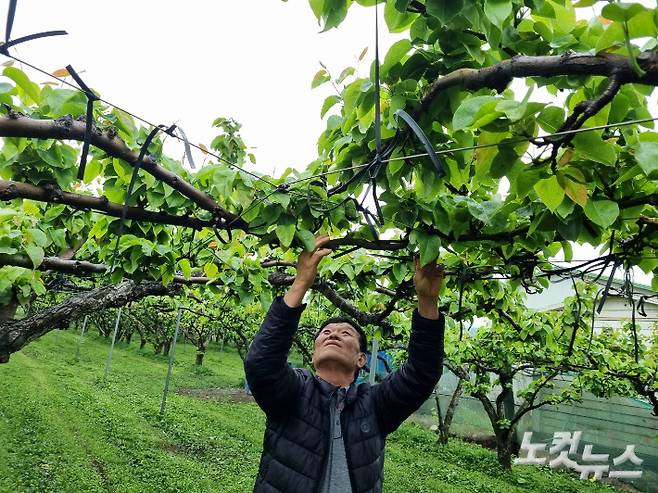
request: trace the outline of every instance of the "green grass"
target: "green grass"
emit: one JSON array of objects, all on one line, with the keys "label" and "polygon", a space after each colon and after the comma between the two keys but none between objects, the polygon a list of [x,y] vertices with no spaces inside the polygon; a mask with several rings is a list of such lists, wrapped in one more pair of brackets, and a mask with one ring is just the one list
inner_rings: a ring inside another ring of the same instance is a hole
[{"label": "green grass", "polygon": [[[86,339],[79,362],[74,361],[76,334],[66,331],[47,335],[11,357],[10,364],[0,366],[0,492],[121,492],[251,492],[261,451],[264,418],[257,405],[222,399],[202,399],[170,393],[165,418],[160,418],[159,409],[167,363],[166,358],[153,356],[149,347],[140,352],[136,345],[117,344],[108,381],[102,379],[109,341],[92,336]],[[385,473],[385,492],[553,492],[557,493],[602,491],[603,485],[579,481],[568,475],[532,467],[521,467],[508,474],[499,468],[492,452],[473,445],[455,441],[444,447],[437,447],[434,435],[415,424],[405,423],[387,442]],[[193,365],[195,348],[179,344],[172,388],[242,387],[244,379],[240,357],[228,347],[227,352],[209,351],[201,370]]]}]

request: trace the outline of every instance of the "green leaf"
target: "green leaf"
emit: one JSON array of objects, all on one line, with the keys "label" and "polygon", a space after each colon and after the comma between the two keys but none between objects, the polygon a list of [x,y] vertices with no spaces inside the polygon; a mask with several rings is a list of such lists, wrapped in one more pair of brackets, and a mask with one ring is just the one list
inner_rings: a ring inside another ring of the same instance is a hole
[{"label": "green leaf", "polygon": [[297,237],[304,245],[305,250],[310,252],[315,249],[315,237],[311,231],[304,229],[299,230],[295,233]]},{"label": "green leaf", "polygon": [[584,209],[586,216],[593,222],[601,227],[606,228],[613,224],[618,217],[620,212],[617,203],[609,200],[589,200]]},{"label": "green leaf", "polygon": [[552,106],[547,106],[539,115],[537,119],[541,127],[545,130],[552,133],[557,131],[562,125],[565,119],[565,114],[563,109],[558,107]]},{"label": "green leaf", "polygon": [[651,178],[656,178],[658,173],[658,142],[640,142],[636,148],[635,155],[636,160],[646,175]]},{"label": "green leaf", "polygon": [[27,245],[23,248],[31,260],[35,269],[43,262],[44,255],[44,251],[41,247],[34,245]]},{"label": "green leaf", "polygon": [[438,258],[440,252],[441,242],[439,237],[435,235],[430,235],[423,232],[419,234],[418,241],[420,252],[420,261],[421,267],[426,265]]},{"label": "green leaf", "polygon": [[492,24],[502,29],[504,22],[512,13],[512,4],[511,0],[485,0],[484,10],[485,14]]},{"label": "green leaf", "polygon": [[27,232],[30,237],[31,241],[37,246],[44,247],[48,245],[48,238],[44,232],[38,229],[32,228],[28,228]]},{"label": "green leaf", "polygon": [[454,114],[452,123],[454,131],[460,130],[466,128],[474,122],[483,105],[496,101],[498,99],[493,96],[477,96],[475,97],[471,97],[464,100]]},{"label": "green leaf", "polygon": [[617,160],[617,152],[614,144],[602,140],[601,136],[594,132],[582,132],[573,139],[576,151],[580,156],[606,165],[613,166]]},{"label": "green leaf", "polygon": [[282,221],[278,224],[275,231],[278,238],[281,243],[285,248],[290,246],[295,235],[295,226],[294,222],[290,219],[284,216]]},{"label": "green leaf", "polygon": [[392,269],[394,277],[398,282],[402,282],[407,274],[408,270],[407,264],[402,262],[398,262],[393,265],[393,269]]},{"label": "green leaf", "polygon": [[102,171],[102,166],[101,162],[95,159],[90,160],[92,161],[87,162],[85,169],[83,180],[85,183],[89,183],[95,179]]},{"label": "green leaf", "polygon": [[355,74],[355,70],[356,71],[354,67],[347,67],[347,68],[343,70],[335,82],[340,85],[345,79],[351,75]]},{"label": "green leaf", "polygon": [[410,0],[405,0],[401,2],[397,1],[394,5],[392,2],[386,2],[384,9],[384,18],[390,32],[395,33],[405,31],[419,15],[417,14],[406,12],[406,8],[410,2]]},{"label": "green leaf", "polygon": [[604,6],[601,12],[602,16],[607,19],[620,22],[626,22],[638,14],[646,10],[645,6],[635,3],[609,3]]},{"label": "green leaf", "polygon": [[321,118],[323,118],[329,110],[330,109],[342,99],[339,96],[335,95],[329,95],[325,100],[321,109]]},{"label": "green leaf", "polygon": [[381,78],[386,78],[391,68],[396,64],[408,53],[411,48],[411,42],[406,39],[402,39],[391,46],[386,55],[380,70],[380,74]]},{"label": "green leaf", "polygon": [[14,67],[6,67],[3,72],[3,74],[13,80],[36,104],[40,104],[40,89],[38,85],[31,81],[29,79],[25,73]]},{"label": "green leaf", "polygon": [[217,275],[219,270],[217,266],[213,263],[206,263],[203,268],[204,272],[206,276],[212,278],[216,276]]},{"label": "green leaf", "polygon": [[426,9],[428,14],[435,17],[440,20],[443,24],[447,24],[453,18],[458,14],[459,14],[463,7],[463,0],[426,0]]},{"label": "green leaf", "polygon": [[311,86],[312,89],[317,87],[329,81],[330,77],[327,71],[323,69],[320,69],[315,75],[312,81]]},{"label": "green leaf", "polygon": [[178,265],[180,268],[182,272],[185,279],[189,279],[191,276],[192,272],[191,265],[189,259],[185,258],[178,260]]},{"label": "green leaf", "polygon": [[553,176],[549,178],[540,180],[534,185],[534,189],[537,193],[540,199],[551,211],[555,211],[564,199],[565,193],[558,181],[557,177]]}]

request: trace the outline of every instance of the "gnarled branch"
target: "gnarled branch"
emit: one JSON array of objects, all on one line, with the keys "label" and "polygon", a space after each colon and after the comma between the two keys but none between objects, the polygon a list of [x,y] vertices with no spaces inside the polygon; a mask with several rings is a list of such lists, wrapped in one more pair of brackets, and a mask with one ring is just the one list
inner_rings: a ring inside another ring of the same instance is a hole
[{"label": "gnarled branch", "polygon": [[[8,117],[0,117],[0,137],[19,137],[47,139],[84,141],[85,129],[84,122],[75,121],[71,118],[63,118],[56,120],[38,120],[13,113]],[[147,155],[140,163],[141,168],[159,180],[173,188],[205,210],[212,212],[217,219],[222,219],[233,228],[246,230],[249,226],[246,222],[234,214],[224,209],[210,196],[199,190],[176,174],[158,165],[152,157]],[[91,140],[92,145],[112,156],[120,159],[132,166],[136,165],[139,157],[138,153],[130,150],[123,141],[113,133],[96,131],[92,133]]]},{"label": "gnarled branch", "polygon": [[[367,313],[360,310],[344,298],[325,281],[317,280],[311,288],[322,294],[336,307],[351,317],[357,322],[364,325],[375,325],[380,327],[389,333],[393,333],[393,326],[386,320],[381,318],[379,313]],[[280,272],[275,272],[268,275],[268,280],[272,285],[279,286],[285,286],[290,285],[294,282],[294,277]]]},{"label": "gnarled branch", "polygon": [[[53,271],[71,274],[83,277],[95,274],[103,274],[107,272],[108,266],[104,264],[99,264],[78,260],[70,260],[57,257],[45,257],[42,262],[36,269],[42,271]],[[16,254],[12,255],[4,254],[0,254],[0,267],[5,266],[14,266],[29,269],[35,269],[31,260],[27,255]],[[220,281],[201,276],[192,276],[186,279],[183,275],[175,275],[173,279],[173,283],[190,285],[195,284],[204,284],[213,283],[222,284]]]},{"label": "gnarled branch", "polygon": [[472,68],[464,68],[456,70],[435,80],[431,85],[421,101],[421,112],[425,112],[439,94],[449,88],[459,86],[475,91],[484,88],[491,88],[502,92],[514,78],[535,77],[552,77],[565,75],[600,76],[611,76],[616,73],[620,84],[633,83],[640,83],[654,86],[658,85],[658,53],[646,52],[637,57],[637,61],[646,74],[641,76],[637,74],[629,57],[615,54],[602,53],[596,54],[578,53],[549,56],[516,56],[491,66],[478,69]]},{"label": "gnarled branch", "polygon": [[[58,186],[36,186],[28,183],[0,180],[0,200],[12,200],[17,198],[28,199],[44,202],[64,204],[78,210],[95,210],[106,215],[114,217],[122,217],[123,205],[111,202],[105,197],[97,197],[62,191]],[[213,227],[213,222],[203,221],[194,217],[172,215],[162,212],[149,211],[138,207],[126,207],[126,219],[155,223],[189,227],[199,230],[205,227]]]},{"label": "gnarled branch", "polygon": [[18,351],[32,341],[44,335],[54,329],[86,315],[108,308],[115,308],[123,306],[130,302],[152,295],[162,296],[174,294],[181,287],[176,285],[164,286],[161,282],[153,281],[146,281],[136,282],[129,279],[118,284],[106,286],[75,295],[59,304],[40,311],[32,316],[19,320],[11,320],[0,323],[0,363],[7,363],[11,354]]}]

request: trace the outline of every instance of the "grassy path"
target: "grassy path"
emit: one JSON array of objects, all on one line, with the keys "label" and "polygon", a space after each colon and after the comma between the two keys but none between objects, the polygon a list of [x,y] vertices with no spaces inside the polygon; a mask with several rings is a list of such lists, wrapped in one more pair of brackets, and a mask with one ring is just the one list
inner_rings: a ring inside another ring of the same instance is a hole
[{"label": "grassy path", "polygon": [[[251,492],[261,450],[264,417],[256,405],[250,402],[233,402],[230,398],[206,399],[170,393],[166,417],[159,417],[159,406],[167,363],[165,359],[137,349],[137,345],[117,345],[108,381],[101,380],[109,341],[91,336],[85,341],[80,362],[74,361],[76,335],[68,331],[46,336],[12,357],[10,364],[0,366],[0,493],[31,492],[75,493],[86,492],[144,493],[151,492]],[[582,482],[560,473],[528,467],[505,473],[499,469],[493,453],[480,447],[455,441],[442,448],[436,447],[434,435],[413,424],[405,424],[388,440],[385,470],[385,492],[442,492],[507,493],[535,491],[549,493],[592,492],[605,490],[602,485]],[[172,388],[208,389],[242,386],[243,376],[241,361],[234,352],[208,352],[203,368],[194,367],[194,348],[179,344]]]}]

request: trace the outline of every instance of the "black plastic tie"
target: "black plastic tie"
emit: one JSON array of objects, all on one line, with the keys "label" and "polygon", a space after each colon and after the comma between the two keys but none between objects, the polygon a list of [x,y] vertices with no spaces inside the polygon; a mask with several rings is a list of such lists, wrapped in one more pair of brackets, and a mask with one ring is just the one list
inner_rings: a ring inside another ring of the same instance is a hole
[{"label": "black plastic tie", "polygon": [[442,177],[446,175],[445,168],[436,153],[428,138],[422,129],[408,113],[401,109],[400,109],[395,112],[395,116],[402,118],[407,124],[418,138],[421,143],[424,147],[436,171],[437,177]]}]

